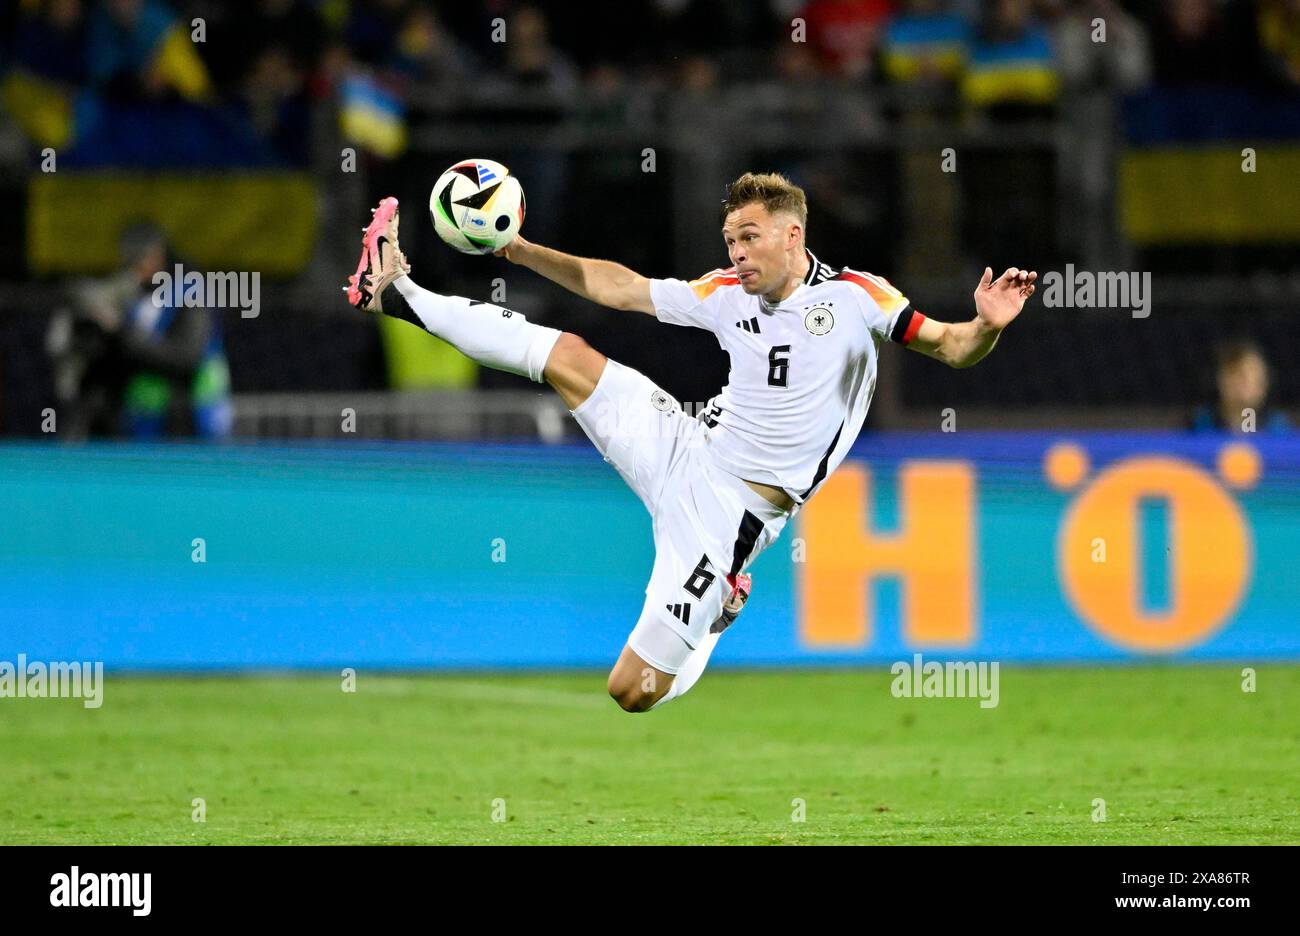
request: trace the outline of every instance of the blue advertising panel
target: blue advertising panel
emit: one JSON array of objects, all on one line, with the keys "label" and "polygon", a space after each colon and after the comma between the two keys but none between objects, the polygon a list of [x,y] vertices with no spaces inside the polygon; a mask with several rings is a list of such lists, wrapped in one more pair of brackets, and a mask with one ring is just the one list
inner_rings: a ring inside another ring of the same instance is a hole
[{"label": "blue advertising panel", "polygon": [[[0,447],[0,486],[7,500],[0,540],[0,659],[91,660],[129,669],[603,667],[612,664],[640,611],[653,557],[650,519],[635,496],[590,446],[382,444],[356,442],[273,446],[12,445]],[[906,659],[913,654],[1008,661],[1300,659],[1300,442],[1286,438],[1083,433],[1063,434],[865,434],[842,466],[754,565],[755,595],[714,656],[717,665],[833,665]]]}]

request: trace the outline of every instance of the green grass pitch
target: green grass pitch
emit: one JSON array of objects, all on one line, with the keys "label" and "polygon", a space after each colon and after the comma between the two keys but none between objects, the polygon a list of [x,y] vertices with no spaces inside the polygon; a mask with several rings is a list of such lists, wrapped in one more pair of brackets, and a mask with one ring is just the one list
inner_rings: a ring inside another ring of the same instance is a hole
[{"label": "green grass pitch", "polygon": [[[1001,669],[1000,706],[981,710],[976,700],[894,699],[887,669],[708,673],[689,695],[649,715],[626,715],[605,696],[603,674],[453,675],[359,675],[352,695],[333,676],[115,677],[108,675],[103,708],[87,711],[79,700],[0,699],[0,842],[21,843],[1300,843],[1300,666],[1260,665],[1256,692],[1243,692],[1240,665]],[[195,797],[206,801],[206,822],[193,821]],[[1105,822],[1094,821],[1096,799],[1105,800]]]}]

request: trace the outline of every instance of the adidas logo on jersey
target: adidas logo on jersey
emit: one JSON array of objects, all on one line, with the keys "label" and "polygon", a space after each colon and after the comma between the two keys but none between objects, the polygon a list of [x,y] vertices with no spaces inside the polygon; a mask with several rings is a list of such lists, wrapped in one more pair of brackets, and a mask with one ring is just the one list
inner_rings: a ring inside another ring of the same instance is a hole
[{"label": "adidas logo on jersey", "polygon": [[667,610],[675,617],[685,624],[689,624],[691,604],[687,603],[671,604],[666,605]]},{"label": "adidas logo on jersey", "polygon": [[742,328],[746,331],[756,334],[760,334],[761,332],[758,319],[755,317],[749,320],[736,322],[735,326]]}]

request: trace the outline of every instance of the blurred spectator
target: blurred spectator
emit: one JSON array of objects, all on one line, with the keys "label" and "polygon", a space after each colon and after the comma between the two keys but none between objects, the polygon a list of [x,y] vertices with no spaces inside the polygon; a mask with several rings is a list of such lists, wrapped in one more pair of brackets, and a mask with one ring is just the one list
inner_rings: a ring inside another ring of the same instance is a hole
[{"label": "blurred spectator", "polygon": [[306,87],[306,78],[290,48],[286,46],[270,45],[262,49],[243,83],[239,100],[242,115],[256,134],[277,156],[297,164],[305,164],[309,157],[307,146],[310,140],[310,109]]},{"label": "blurred spectator", "polygon": [[348,15],[343,33],[352,57],[357,61],[376,68],[380,68],[392,65],[397,53],[399,35],[411,11],[412,4],[407,0],[373,0],[367,3],[352,3],[348,5]]},{"label": "blurred spectator", "polygon": [[260,54],[271,46],[284,48],[294,68],[304,73],[311,73],[318,67],[325,41],[325,26],[314,4],[301,0],[258,0],[252,13],[240,11],[239,21],[251,51]]},{"label": "blurred spectator", "polygon": [[1259,11],[1258,24],[1261,44],[1265,54],[1265,61],[1275,79],[1292,87],[1300,87],[1300,0],[1262,0]]},{"label": "blurred spectator", "polygon": [[354,5],[344,31],[348,60],[343,64],[340,82],[340,126],[345,138],[384,159],[394,159],[404,153],[407,143],[408,106],[417,106],[444,91],[457,88],[472,74],[489,74],[470,53],[459,44],[430,7],[401,0],[386,0],[369,6]]},{"label": "blurred spectator", "polygon": [[1270,369],[1261,349],[1254,342],[1239,340],[1224,344],[1216,353],[1216,400],[1198,409],[1193,418],[1192,429],[1198,432],[1216,431],[1243,432],[1250,426],[1254,431],[1285,432],[1290,428],[1284,412],[1267,408],[1270,385]]},{"label": "blurred spectator", "polygon": [[783,85],[802,85],[814,83],[821,77],[816,54],[804,44],[781,41],[778,45],[776,52],[777,73]]},{"label": "blurred spectator", "polygon": [[806,21],[807,40],[827,73],[849,79],[858,79],[869,76],[874,69],[876,56],[888,17],[893,13],[894,4],[889,0],[811,0],[799,15]]},{"label": "blurred spectator", "polygon": [[10,67],[0,84],[0,100],[31,141],[38,146],[64,147],[73,136],[75,94],[86,79],[85,24],[81,0],[52,0],[36,9],[27,4],[18,14],[12,46]]},{"label": "blurred spectator", "polygon": [[[499,78],[484,82],[485,86],[500,96],[503,105],[498,112],[528,126],[539,139],[562,126],[567,116],[574,113],[581,88],[576,67],[550,40],[550,28],[546,15],[536,6],[522,6],[515,10],[508,20],[508,40],[505,44],[505,67]],[[529,179],[528,204],[531,231],[544,242],[555,238],[559,221],[564,215],[562,204],[568,185],[568,164],[543,148],[503,146],[501,159],[518,177]]]},{"label": "blurred spectator", "polygon": [[363,69],[349,69],[341,80],[339,88],[339,128],[345,141],[359,146],[382,158],[392,158],[403,154],[407,144],[406,106],[403,95],[392,86]]},{"label": "blurred spectator", "polygon": [[165,236],[153,227],[136,227],[125,232],[121,241],[122,270],[109,278],[79,285],[69,305],[52,316],[46,344],[53,363],[55,389],[69,437],[106,436],[153,438],[164,436],[195,436],[213,439],[228,436],[232,421],[229,374],[216,315],[204,307],[179,307],[156,299],[155,273],[173,273],[175,260],[169,253]]},{"label": "blurred spectator", "polygon": [[1039,116],[1055,104],[1059,91],[1059,83],[1051,41],[1046,28],[1034,15],[1029,0],[993,0],[977,31],[969,66],[963,82],[963,95],[967,102],[977,107],[995,111],[1003,117]]},{"label": "blurred spectator", "polygon": [[[662,28],[663,4],[652,0],[619,0],[619,3],[551,3],[545,5],[551,39],[562,48],[584,74],[615,68],[626,71],[643,64],[657,65],[670,60],[676,51],[665,42],[673,32],[680,36],[684,31],[667,31]],[[698,12],[698,4],[687,4],[686,12]]]},{"label": "blurred spectator", "polygon": [[558,98],[571,100],[578,88],[577,71],[572,62],[550,42],[549,27],[545,14],[537,7],[525,6],[515,11],[509,22],[508,40],[505,44],[507,73],[509,79],[519,87],[544,91]]},{"label": "blurred spectator", "polygon": [[[217,9],[198,19],[155,0],[108,0],[94,5],[78,0],[24,3],[16,15],[9,65],[0,84],[0,99],[33,146],[57,148],[61,165],[83,168],[106,166],[156,167],[262,165],[305,161],[309,139],[307,73],[319,60],[324,34],[313,8],[300,0],[264,0],[241,17],[237,29]],[[199,51],[217,66],[212,72]]]},{"label": "blurred spectator", "polygon": [[1238,85],[1252,83],[1257,79],[1261,60],[1250,3],[1217,4],[1212,0],[1163,0],[1150,15],[1155,81],[1163,85]]},{"label": "blurred spectator", "polygon": [[386,160],[400,156],[407,144],[405,77],[399,66],[399,36],[410,12],[410,3],[405,0],[378,0],[370,4],[351,4],[344,31],[349,61],[344,65],[339,84],[339,126],[344,139]]},{"label": "blurred spectator", "polygon": [[[639,0],[622,0],[617,4],[608,4],[619,18],[614,31],[628,33],[642,49],[617,61],[641,63],[654,72],[674,69],[682,59],[703,58],[710,60],[721,71],[732,77],[757,77],[769,67],[768,44],[775,24],[784,43],[789,43],[791,18],[802,3],[798,0],[784,0],[792,11],[774,24],[763,0],[652,0],[650,15],[644,19],[639,16]],[[568,34],[575,38],[587,35],[580,26]],[[586,5],[572,4],[573,9],[586,11]],[[583,42],[572,42],[579,50]]]},{"label": "blurred spectator", "polygon": [[108,97],[121,100],[156,98],[170,92],[190,100],[204,100],[210,96],[211,84],[206,68],[196,53],[188,25],[179,19],[171,9],[157,0],[107,0],[94,8],[90,18],[87,55],[89,75],[93,84]]},{"label": "blurred spectator", "polygon": [[399,67],[409,71],[415,81],[427,91],[455,88],[456,84],[475,72],[478,67],[475,57],[465,49],[445,27],[431,7],[417,5],[404,25],[398,37]]},{"label": "blurred spectator", "polygon": [[218,91],[221,95],[239,94],[268,51],[275,50],[286,57],[293,70],[302,75],[305,83],[311,86],[319,76],[328,42],[327,25],[315,3],[304,0],[262,0],[242,5],[237,11],[209,0],[187,4],[187,8],[204,17],[207,27],[206,39],[198,47]]},{"label": "blurred spectator", "polygon": [[[1086,0],[1069,4],[1060,14],[1054,25],[1053,40],[1062,77],[1074,89],[1114,89],[1125,93],[1143,86],[1150,80],[1151,56],[1146,29],[1140,21],[1122,8],[1116,0]],[[1104,30],[1104,41],[1094,41],[1094,23],[1100,19]]]},{"label": "blurred spectator", "polygon": [[692,56],[683,62],[678,71],[677,78],[678,85],[687,95],[694,96],[706,95],[718,90],[720,83],[720,70],[715,60],[702,56]]}]

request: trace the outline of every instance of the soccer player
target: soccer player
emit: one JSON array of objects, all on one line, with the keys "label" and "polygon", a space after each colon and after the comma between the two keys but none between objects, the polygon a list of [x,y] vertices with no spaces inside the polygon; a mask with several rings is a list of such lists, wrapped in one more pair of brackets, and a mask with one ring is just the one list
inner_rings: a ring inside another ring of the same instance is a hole
[{"label": "soccer player", "polygon": [[723,206],[722,234],[732,265],[689,281],[646,278],[617,263],[568,255],[517,237],[499,254],[602,306],[653,315],[663,322],[712,330],[732,361],[728,383],[698,418],[688,418],[674,398],[637,371],[599,353],[575,334],[529,323],[519,313],[488,303],[434,293],[415,284],[398,245],[398,202],[388,197],[380,203],[364,236],[362,258],[347,290],[352,305],[404,319],[444,339],[480,363],[551,384],[596,447],[645,503],[652,517],[656,555],[643,609],[608,679],[608,692],[626,712],[643,712],[684,694],[699,678],[722,631],[734,620],[751,592],[746,569],[843,460],[863,423],[875,387],[878,346],[889,339],[957,368],[971,366],[986,355],[1035,290],[1036,273],[1011,268],[995,280],[987,267],[975,292],[975,318],[947,325],[923,316],[889,281],[869,273],[825,265],[805,247],[807,212],[804,192],[779,174],[746,174],[730,185]]}]

